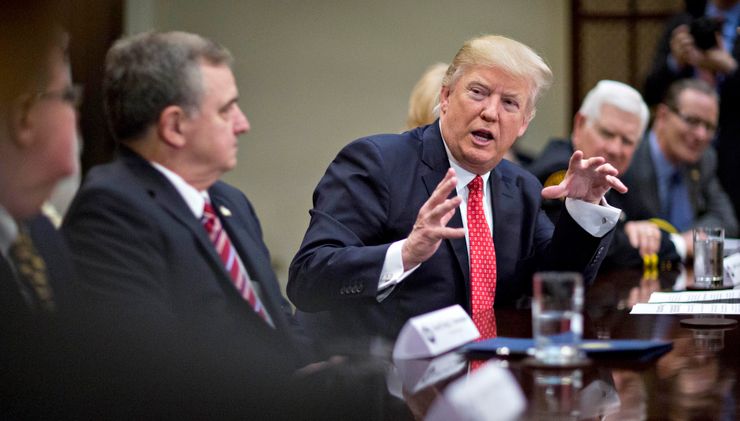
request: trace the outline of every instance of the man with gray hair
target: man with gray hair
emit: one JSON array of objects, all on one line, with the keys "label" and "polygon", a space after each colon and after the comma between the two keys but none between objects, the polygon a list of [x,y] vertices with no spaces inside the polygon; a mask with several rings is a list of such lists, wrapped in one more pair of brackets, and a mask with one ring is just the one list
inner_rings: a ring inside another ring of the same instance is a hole
[{"label": "man with gray hair", "polygon": [[[626,171],[639,144],[649,120],[648,108],[637,90],[619,81],[601,80],[587,94],[573,120],[571,139],[554,139],[549,142],[539,156],[528,168],[546,187],[559,184],[565,175],[570,157],[575,150],[581,150],[585,157],[602,156],[623,175]],[[680,259],[668,237],[661,237],[659,226],[651,221],[621,221],[617,228],[604,263],[605,266],[640,267],[647,263],[653,265],[656,257],[667,266]],[[563,200],[543,200],[543,207],[552,221],[556,222],[563,210]],[[617,200],[618,194],[609,191],[606,196],[608,203]]]},{"label": "man with gray hair", "polygon": [[[107,54],[104,84],[105,107],[119,145],[119,155],[113,162],[91,169],[74,200],[62,229],[69,243],[80,274],[80,288],[93,331],[110,337],[136,358],[139,344],[146,351],[144,355],[184,362],[183,378],[194,372],[203,376],[204,383],[222,386],[219,368],[236,374],[247,368],[252,380],[234,379],[255,387],[242,397],[238,391],[227,392],[253,403],[276,401],[280,382],[302,364],[293,337],[294,324],[288,302],[282,298],[255,211],[243,193],[218,179],[237,164],[238,138],[251,128],[238,103],[239,95],[231,67],[232,56],[226,49],[198,35],[183,32],[143,33],[117,41]],[[144,365],[129,364],[139,370],[152,364],[143,360]],[[218,361],[228,361],[228,370]],[[210,401],[211,395],[198,398]]]},{"label": "man with gray hair", "polygon": [[[618,171],[601,157],[584,158],[581,151],[573,153],[564,182],[544,190],[533,176],[520,167],[502,159],[533,118],[537,100],[552,79],[551,70],[535,52],[523,44],[501,36],[482,36],[465,42],[446,72],[440,93],[440,117],[436,122],[404,133],[372,136],[356,140],[341,150],[315,189],[310,224],[301,246],[290,267],[288,296],[299,309],[308,312],[328,311],[328,319],[322,322],[325,335],[340,336],[380,335],[394,338],[408,318],[457,303],[467,310],[484,338],[496,335],[494,307],[516,305],[531,292],[532,272],[542,269],[579,271],[589,283],[600,265],[620,211],[603,205],[603,196],[611,187],[622,192],[627,189],[616,176]],[[540,207],[541,198],[567,197],[568,211],[555,228]]]}]

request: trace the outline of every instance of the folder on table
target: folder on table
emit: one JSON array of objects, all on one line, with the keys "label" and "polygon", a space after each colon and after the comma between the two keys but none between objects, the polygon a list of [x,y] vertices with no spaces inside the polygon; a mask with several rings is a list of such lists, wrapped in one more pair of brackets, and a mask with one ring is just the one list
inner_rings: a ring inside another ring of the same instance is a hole
[{"label": "folder on table", "polygon": [[[596,359],[649,361],[666,353],[672,349],[672,341],[662,340],[616,339],[618,340],[582,340],[579,346],[589,358]],[[530,356],[534,354],[534,340],[530,338],[497,337],[483,341],[471,343],[462,348],[463,352],[472,354],[505,357],[519,357]]]}]

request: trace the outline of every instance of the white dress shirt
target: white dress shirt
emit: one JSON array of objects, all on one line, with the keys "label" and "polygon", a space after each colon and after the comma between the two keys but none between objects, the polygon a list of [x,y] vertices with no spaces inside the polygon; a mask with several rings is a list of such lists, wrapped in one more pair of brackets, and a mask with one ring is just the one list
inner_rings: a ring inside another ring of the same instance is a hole
[{"label": "white dress shirt", "polygon": [[0,206],[0,252],[2,256],[9,260],[9,250],[11,246],[15,241],[18,235],[18,225],[14,219],[7,211],[4,207]]}]

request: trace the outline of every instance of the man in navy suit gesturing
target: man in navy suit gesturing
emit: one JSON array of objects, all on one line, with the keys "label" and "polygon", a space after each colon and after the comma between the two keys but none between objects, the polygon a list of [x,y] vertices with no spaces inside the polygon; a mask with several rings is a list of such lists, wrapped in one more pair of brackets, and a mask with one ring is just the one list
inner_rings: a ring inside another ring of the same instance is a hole
[{"label": "man in navy suit gesturing", "polygon": [[[626,191],[614,168],[601,157],[584,159],[581,151],[574,152],[563,183],[544,189],[530,173],[501,158],[524,132],[534,115],[536,100],[551,81],[551,71],[535,52],[519,42],[500,36],[483,36],[466,41],[445,74],[440,96],[438,121],[398,135],[375,135],[352,142],[339,153],[316,188],[310,224],[300,249],[291,264],[288,291],[289,298],[304,312],[328,312],[321,326],[331,335],[379,335],[394,338],[407,318],[458,303],[468,311],[485,337],[495,334],[494,306],[524,305],[531,289],[531,274],[538,269],[582,271],[587,282],[593,279],[603,258],[620,211],[605,204],[602,197],[611,188],[621,192]],[[567,215],[554,227],[540,207],[542,198],[566,197]]]}]

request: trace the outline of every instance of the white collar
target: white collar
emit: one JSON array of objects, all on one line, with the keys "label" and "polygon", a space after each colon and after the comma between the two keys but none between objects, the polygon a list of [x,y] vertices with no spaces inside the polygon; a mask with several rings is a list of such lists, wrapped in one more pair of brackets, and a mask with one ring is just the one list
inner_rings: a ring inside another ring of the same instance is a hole
[{"label": "white collar", "polygon": [[16,239],[18,235],[18,226],[15,220],[1,204],[0,207],[0,253],[7,258],[10,247]]},{"label": "white collar", "polygon": [[197,219],[200,219],[203,215],[205,200],[210,200],[207,190],[199,191],[191,185],[186,182],[181,176],[157,162],[149,161],[151,165],[166,177],[172,184],[186,203]]}]

